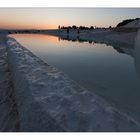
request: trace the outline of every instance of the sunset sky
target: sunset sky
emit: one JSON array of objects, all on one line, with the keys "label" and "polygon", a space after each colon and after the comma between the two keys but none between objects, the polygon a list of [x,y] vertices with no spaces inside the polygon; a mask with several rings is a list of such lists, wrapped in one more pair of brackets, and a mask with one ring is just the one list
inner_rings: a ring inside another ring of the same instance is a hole
[{"label": "sunset sky", "polygon": [[86,26],[93,26],[104,27],[115,26],[121,21],[125,19],[131,18],[135,18],[140,17],[140,8],[0,8],[0,28],[9,29],[54,29],[58,27],[58,25],[65,26],[71,25],[70,26],[74,25],[81,26],[79,25]]}]

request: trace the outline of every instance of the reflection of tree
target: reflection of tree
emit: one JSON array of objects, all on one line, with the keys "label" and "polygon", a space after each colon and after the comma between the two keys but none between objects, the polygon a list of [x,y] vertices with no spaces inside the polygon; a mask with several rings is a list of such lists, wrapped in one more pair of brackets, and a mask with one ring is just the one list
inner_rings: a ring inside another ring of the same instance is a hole
[{"label": "reflection of tree", "polygon": [[61,40],[65,40],[75,42],[83,43],[84,42],[88,42],[89,44],[93,44],[93,46],[96,42],[88,40],[84,40],[82,39],[78,36],[71,36],[68,34],[66,35],[61,35],[58,37],[60,41]]},{"label": "reflection of tree", "polygon": [[58,39],[60,42],[61,39],[59,35]]}]

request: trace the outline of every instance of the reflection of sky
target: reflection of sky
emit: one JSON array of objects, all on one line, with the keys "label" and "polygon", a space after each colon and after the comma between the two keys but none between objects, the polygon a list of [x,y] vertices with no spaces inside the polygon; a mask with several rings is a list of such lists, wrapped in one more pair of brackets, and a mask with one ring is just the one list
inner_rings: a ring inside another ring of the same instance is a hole
[{"label": "reflection of sky", "polygon": [[0,28],[29,28],[40,29],[53,28],[57,28],[58,25],[66,25],[64,26],[70,25],[74,25],[81,26],[79,25],[89,26],[93,25],[94,26],[99,26],[103,27],[103,26],[107,27],[111,25],[112,26],[116,26],[117,23],[125,19],[130,18],[135,18],[139,17],[140,9],[140,8],[27,8],[1,8],[0,11]]}]

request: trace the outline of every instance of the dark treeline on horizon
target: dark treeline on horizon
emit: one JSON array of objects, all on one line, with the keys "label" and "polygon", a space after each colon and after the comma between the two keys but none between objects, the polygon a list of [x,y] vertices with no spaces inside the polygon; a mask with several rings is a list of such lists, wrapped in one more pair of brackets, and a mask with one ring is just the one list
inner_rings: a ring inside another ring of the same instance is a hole
[{"label": "dark treeline on horizon", "polygon": [[[86,30],[99,29],[107,29],[104,27],[100,27],[92,26],[88,27],[84,26],[79,26],[79,27],[75,25],[71,26],[60,26],[59,24],[58,29],[73,29]],[[112,28],[110,25],[109,28]]]},{"label": "dark treeline on horizon", "polygon": [[[112,28],[112,26],[106,27],[100,27],[92,26],[88,27],[84,26],[78,26],[74,25],[70,26],[60,26],[59,24],[58,29],[73,29],[86,30],[99,29],[103,29]],[[128,19],[124,20],[116,25],[116,27],[121,27],[133,21],[138,20],[140,19],[140,18],[137,18],[133,19]]]},{"label": "dark treeline on horizon", "polygon": [[[79,30],[90,30],[99,29],[103,29],[105,30],[109,28],[113,30],[116,29],[118,29],[114,31],[120,31],[118,32],[125,31],[137,31],[138,29],[139,28],[134,28],[134,27],[130,29],[131,28],[127,29],[125,27],[125,30],[122,28],[123,26],[130,23],[131,22],[136,21],[134,20],[139,20],[140,18],[137,18],[133,19],[127,19],[122,21],[115,26],[117,27],[110,27],[112,26],[107,27],[103,27],[91,26],[90,27],[84,26],[78,26],[74,25],[70,26],[60,26],[59,24],[58,29],[58,30],[65,29],[67,30],[67,33],[69,33],[70,29],[77,30],[78,35],[80,33]],[[0,29],[0,33],[8,32],[6,33],[11,34],[26,33],[44,33],[48,30],[46,29],[39,29],[41,30],[35,29]]]}]

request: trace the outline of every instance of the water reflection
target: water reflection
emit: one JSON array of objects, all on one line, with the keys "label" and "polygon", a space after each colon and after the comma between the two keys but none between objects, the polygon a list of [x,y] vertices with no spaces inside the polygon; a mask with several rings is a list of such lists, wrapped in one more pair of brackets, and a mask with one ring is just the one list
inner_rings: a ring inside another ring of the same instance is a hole
[{"label": "water reflection", "polygon": [[[114,43],[112,47],[117,51],[117,52],[126,54],[132,56],[134,59],[134,63],[137,74],[140,80],[140,32],[139,30],[135,41],[135,46],[133,47],[127,47],[129,46],[125,47],[124,44],[122,47],[119,43],[119,45],[115,44]],[[88,40],[85,40],[81,39],[78,35],[76,36],[71,36],[68,34],[66,35],[62,35],[58,37],[59,39],[59,41],[64,40],[75,42],[83,43],[84,42],[88,42],[89,44],[93,44],[93,45],[98,42],[94,41]],[[108,45],[110,44],[106,43],[107,46],[110,46]]]},{"label": "water reflection", "polygon": [[[121,109],[126,111],[126,112],[134,114],[140,118],[140,113],[139,109],[140,103],[139,101],[140,97],[140,82],[137,75],[140,75],[140,49],[139,45],[132,47],[123,46],[116,44],[111,45],[102,43],[96,43],[95,41],[83,40],[76,36],[64,36],[58,37],[46,35],[33,35],[14,35],[12,36],[18,40],[23,46],[25,46],[39,57],[48,63],[55,66],[61,70],[65,73],[69,75],[69,77],[76,81],[81,85],[89,90],[90,90],[101,96],[109,102]],[[139,38],[136,40],[140,40]]]},{"label": "water reflection", "polygon": [[97,41],[85,40],[84,40],[77,35],[78,36],[71,36],[68,34],[66,35],[62,35],[58,37],[59,39],[59,41],[64,40],[75,42],[83,43],[84,42],[88,42],[89,44],[93,44],[93,46],[96,42]]},{"label": "water reflection", "polygon": [[118,46],[114,46],[116,45],[112,46],[117,52],[126,54],[132,57],[133,57],[134,61],[134,66],[139,79],[140,79],[140,30],[139,30],[136,37],[135,42],[134,44],[136,44],[132,47],[128,47],[120,46],[122,47]]}]

